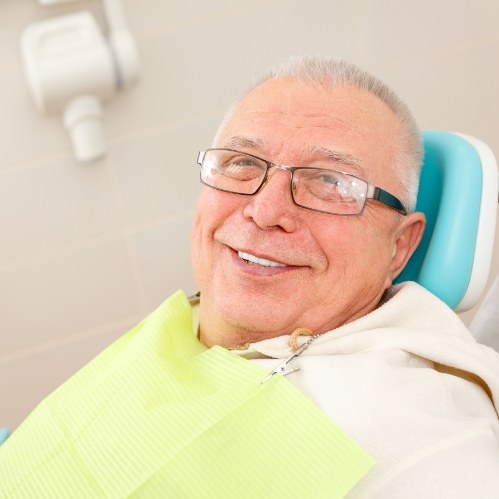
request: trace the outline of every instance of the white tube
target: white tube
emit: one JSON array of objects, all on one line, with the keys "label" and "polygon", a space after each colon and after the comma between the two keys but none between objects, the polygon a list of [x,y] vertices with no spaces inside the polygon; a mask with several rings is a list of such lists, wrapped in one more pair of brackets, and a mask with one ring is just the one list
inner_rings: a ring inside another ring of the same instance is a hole
[{"label": "white tube", "polygon": [[102,123],[102,109],[100,101],[94,96],[85,95],[77,97],[70,102],[65,109],[64,114],[64,125],[68,129],[76,159],[81,162],[90,162],[102,158],[106,153],[106,149],[103,124]]}]

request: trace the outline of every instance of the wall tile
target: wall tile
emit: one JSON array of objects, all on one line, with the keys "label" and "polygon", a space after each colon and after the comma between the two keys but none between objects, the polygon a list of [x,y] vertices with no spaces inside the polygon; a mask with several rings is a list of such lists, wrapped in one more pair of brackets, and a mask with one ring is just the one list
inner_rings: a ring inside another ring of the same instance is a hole
[{"label": "wall tile", "polygon": [[190,237],[193,217],[192,212],[181,216],[174,220],[165,222],[155,227],[139,231],[130,235],[136,257],[149,311],[154,309],[176,290],[183,289],[187,295],[191,294],[197,291],[191,268]]},{"label": "wall tile", "polygon": [[[271,3],[276,3],[271,0],[212,0],[208,2],[201,0],[192,0],[188,2],[178,2],[174,0],[122,0],[130,29],[134,34],[139,35],[143,33],[156,32],[175,29],[175,26],[180,24],[194,21],[207,16],[211,18],[222,15],[226,15],[227,11],[233,11],[245,6],[249,7],[254,4]],[[163,15],[158,15],[158,13],[163,13]]]},{"label": "wall tile", "polygon": [[102,162],[86,165],[79,164],[73,160],[61,160],[18,170],[2,174],[0,170],[0,214],[0,232],[2,236],[2,244],[0,248],[0,262],[36,254],[52,248],[116,230],[118,226],[118,216],[106,164]]},{"label": "wall tile", "polygon": [[355,0],[358,28],[362,43],[364,60],[372,64],[394,60],[404,60],[416,54],[431,54],[443,47],[466,44],[476,40],[497,37],[497,24],[499,20],[499,3],[490,1],[472,2],[465,0],[421,0],[417,2],[402,2],[395,0]]},{"label": "wall tile", "polygon": [[105,330],[100,333],[74,341],[70,341],[57,347],[48,349],[12,362],[0,362],[0,426],[4,426],[14,430],[35,407],[39,402],[106,347],[135,325],[140,319],[124,321],[119,325]]},{"label": "wall tile", "polygon": [[[413,111],[421,127],[427,129],[432,128],[458,131],[475,135],[488,143],[495,151],[499,153],[499,138],[497,134],[497,116],[499,116],[499,101],[496,96],[499,85],[499,68],[490,62],[496,60],[499,53],[499,42],[433,57],[423,57],[395,64],[383,66],[380,76],[387,80],[407,102]],[[482,131],[489,130],[488,135],[484,137]]]},{"label": "wall tile", "polygon": [[196,162],[198,151],[210,146],[216,128],[221,116],[217,114],[184,126],[166,127],[148,134],[113,144],[110,150],[119,186],[122,193],[128,223],[136,224],[167,215],[169,213],[193,208],[199,187],[199,168]]},{"label": "wall tile", "polygon": [[0,168],[10,165],[37,159],[56,152],[71,156],[69,137],[63,127],[60,117],[46,116],[39,114],[35,107],[31,96],[28,91],[22,71],[18,69],[0,74],[0,93],[2,97],[2,117],[0,121],[0,133],[2,147],[0,157]]},{"label": "wall tile", "polygon": [[[495,98],[499,84],[499,68],[489,63],[499,55],[499,42],[495,44],[458,52],[435,60],[422,61],[416,65],[416,70],[420,70],[422,74],[432,74],[432,79],[421,84],[420,97],[416,102],[419,111],[420,119],[424,124],[432,122],[439,128],[453,128],[459,130],[471,132],[476,128],[488,127],[497,129],[497,118],[499,114],[499,104]],[[435,104],[431,112],[428,105],[424,103],[425,99],[431,99]],[[460,85],[455,85],[456,80],[460,80]]]},{"label": "wall tile", "polygon": [[[180,31],[142,40],[139,44],[142,67],[140,84],[113,101],[108,105],[107,123],[109,135],[114,137],[129,133],[133,129],[151,127],[214,110],[226,108],[252,79],[270,66],[293,54],[316,53],[334,54],[349,58],[354,57],[356,52],[351,28],[349,24],[350,14],[346,3],[320,5],[320,9],[311,9],[305,2],[293,1],[283,5],[279,4],[240,15],[234,15],[197,26],[195,30],[188,27]],[[286,12],[286,22],[274,22]],[[335,28],[331,28],[333,18]]]},{"label": "wall tile", "polygon": [[135,285],[129,266],[128,258],[123,242],[119,239],[113,239],[41,260],[36,260],[23,265],[0,269],[0,312],[2,319],[2,332],[0,336],[0,356],[31,347],[38,344],[140,313]]}]

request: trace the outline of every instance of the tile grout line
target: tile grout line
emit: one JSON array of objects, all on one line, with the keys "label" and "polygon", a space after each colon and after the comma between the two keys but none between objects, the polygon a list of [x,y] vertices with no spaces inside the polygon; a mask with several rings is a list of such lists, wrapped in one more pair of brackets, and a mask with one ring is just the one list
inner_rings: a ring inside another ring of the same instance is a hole
[{"label": "tile grout line", "polygon": [[414,62],[429,61],[436,60],[478,49],[499,44],[499,35],[487,35],[476,38],[447,44],[431,51],[416,52],[412,54],[408,54],[394,58],[391,60],[377,63],[378,70],[400,66],[402,64],[409,64]]},{"label": "tile grout line", "polygon": [[130,233],[126,230],[128,225],[127,220],[127,212],[122,190],[118,177],[116,164],[114,160],[109,157],[106,160],[106,168],[113,193],[115,208],[117,212],[121,227],[121,238],[124,244],[128,262],[129,268],[131,272],[135,287],[135,294],[138,300],[139,308],[143,314],[147,312],[148,306],[148,302],[145,288],[139,266],[136,253],[131,240]]},{"label": "tile grout line", "polygon": [[206,14],[200,16],[188,18],[171,24],[164,27],[150,26],[149,28],[135,31],[133,35],[138,43],[157,39],[163,36],[173,35],[182,32],[187,32],[198,27],[212,23],[225,20],[236,17],[242,16],[265,9],[271,8],[277,5],[289,3],[289,0],[253,0],[251,5],[247,5],[222,9],[216,13]]},{"label": "tile grout line", "polygon": [[192,216],[194,210],[190,209],[172,213],[163,216],[123,228],[116,229],[100,235],[72,242],[31,255],[12,260],[7,260],[0,264],[0,272],[14,268],[35,263],[71,253],[97,245],[112,241],[118,240],[125,235],[137,234],[143,231],[156,228],[168,223]]},{"label": "tile grout line", "polygon": [[133,315],[102,325],[97,326],[58,338],[43,342],[31,347],[25,348],[6,354],[0,356],[0,366],[38,355],[61,347],[73,344],[108,333],[113,330],[121,327],[126,328],[130,327],[130,323],[134,324],[140,322],[141,316]]},{"label": "tile grout line", "polygon": [[[156,135],[162,132],[173,130],[194,124],[201,120],[216,116],[222,113],[224,108],[220,107],[199,113],[160,124],[153,125],[112,137],[107,137],[107,141],[108,145],[120,145],[134,140]],[[9,165],[0,166],[0,177],[4,175],[9,175],[24,170],[34,168],[40,168],[49,163],[66,160],[74,160],[74,156],[70,149],[64,148],[42,156],[37,156],[36,158]]]}]

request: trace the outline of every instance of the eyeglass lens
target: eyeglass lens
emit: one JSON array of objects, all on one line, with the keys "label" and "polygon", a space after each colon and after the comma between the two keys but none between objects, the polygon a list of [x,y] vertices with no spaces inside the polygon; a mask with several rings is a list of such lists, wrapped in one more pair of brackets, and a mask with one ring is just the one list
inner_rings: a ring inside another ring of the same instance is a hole
[{"label": "eyeglass lens", "polygon": [[[356,214],[361,212],[365,203],[368,185],[366,182],[351,175],[326,169],[304,167],[300,168],[288,167],[292,174],[292,195],[296,204],[309,209],[336,214]],[[250,195],[256,193],[263,183],[269,167],[267,162],[254,156],[239,152],[220,149],[212,149],[205,152],[202,160],[201,179],[205,184],[220,190],[236,193]]]}]

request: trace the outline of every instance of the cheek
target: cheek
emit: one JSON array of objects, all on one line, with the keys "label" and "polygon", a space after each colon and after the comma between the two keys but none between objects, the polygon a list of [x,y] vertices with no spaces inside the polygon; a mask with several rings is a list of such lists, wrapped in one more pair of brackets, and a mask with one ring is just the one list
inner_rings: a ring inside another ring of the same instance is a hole
[{"label": "cheek", "polygon": [[213,204],[210,200],[210,194],[207,188],[203,188],[198,199],[193,226],[191,240],[191,247],[192,263],[195,276],[199,286],[203,279],[203,275],[210,266],[210,245],[207,243],[211,240],[211,235],[214,229],[215,221],[211,212],[213,209]]},{"label": "cheek", "polygon": [[202,269],[201,254],[202,256],[201,243],[201,224],[200,213],[197,209],[194,221],[191,236],[191,257],[192,267],[194,274],[198,287],[199,287],[201,278],[200,271]]},{"label": "cheek", "polygon": [[386,234],[382,234],[376,227],[358,218],[343,217],[336,220],[334,224],[330,224],[328,231],[315,231],[316,239],[319,243],[328,261],[328,273],[334,273],[338,280],[342,277],[352,279],[363,278],[372,273],[382,272],[385,266],[387,244]]},{"label": "cheek", "polygon": [[222,204],[219,199],[221,195],[218,192],[208,188],[203,188],[199,197],[195,215],[193,233],[193,244],[198,245],[203,244],[207,236],[212,233],[223,219],[223,215]]},{"label": "cheek", "polygon": [[391,235],[381,226],[374,224],[369,227],[365,227],[365,230],[359,235],[358,239],[359,243],[355,249],[356,253],[357,263],[356,267],[358,274],[362,274],[362,279],[366,282],[371,282],[381,286],[389,273],[391,258]]},{"label": "cheek", "polygon": [[215,242],[214,239],[214,232],[239,208],[240,200],[233,195],[205,187],[201,191],[196,210],[192,233],[192,258],[194,270],[196,275],[211,266]]},{"label": "cheek", "polygon": [[204,187],[201,192],[198,201],[196,212],[196,221],[203,231],[210,227],[216,227],[220,225],[235,211],[242,205],[241,201],[246,197],[238,195],[216,190],[208,187]]}]

